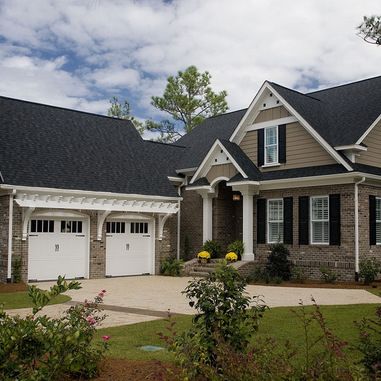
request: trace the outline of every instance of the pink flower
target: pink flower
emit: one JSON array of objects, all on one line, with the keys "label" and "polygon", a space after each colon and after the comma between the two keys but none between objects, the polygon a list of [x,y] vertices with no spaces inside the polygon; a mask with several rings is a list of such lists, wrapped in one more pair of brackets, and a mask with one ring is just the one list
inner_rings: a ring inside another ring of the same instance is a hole
[{"label": "pink flower", "polygon": [[103,337],[102,335],[102,340],[106,342],[110,339],[110,336],[106,335],[104,335]]},{"label": "pink flower", "polygon": [[100,291],[103,293],[106,293],[106,290],[104,289]]},{"label": "pink flower", "polygon": [[96,323],[96,319],[95,321],[94,317],[90,316],[87,316],[86,321],[91,325],[95,325]]},{"label": "pink flower", "polygon": [[105,293],[101,292],[97,295],[101,298],[105,297],[104,296],[104,294]]}]

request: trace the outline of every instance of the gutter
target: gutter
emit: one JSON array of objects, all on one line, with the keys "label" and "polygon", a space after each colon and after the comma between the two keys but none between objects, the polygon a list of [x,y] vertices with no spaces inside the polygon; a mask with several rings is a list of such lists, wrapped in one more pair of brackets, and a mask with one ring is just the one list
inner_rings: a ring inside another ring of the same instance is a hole
[{"label": "gutter", "polygon": [[359,209],[358,194],[358,186],[366,180],[365,176],[363,176],[361,180],[355,183],[354,193],[355,209],[355,235],[354,239],[355,243],[355,280],[359,282],[359,212],[358,207]]},{"label": "gutter", "polygon": [[7,283],[11,283],[12,277],[12,264],[13,238],[13,208],[14,194],[15,196],[17,190],[13,189],[11,195],[10,193],[9,202],[9,207],[8,228],[8,249],[7,270]]}]

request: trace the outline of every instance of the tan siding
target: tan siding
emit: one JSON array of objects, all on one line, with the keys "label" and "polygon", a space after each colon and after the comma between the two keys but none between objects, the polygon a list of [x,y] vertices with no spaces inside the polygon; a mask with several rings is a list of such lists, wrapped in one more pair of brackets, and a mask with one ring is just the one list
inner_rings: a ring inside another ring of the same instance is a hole
[{"label": "tan siding", "polygon": [[223,164],[219,165],[213,165],[207,174],[206,177],[210,183],[215,179],[219,177],[226,177],[230,179],[232,177],[236,174],[237,174],[237,170],[235,168],[232,164]]},{"label": "tan siding", "polygon": [[276,107],[266,110],[262,110],[257,117],[254,122],[255,123],[265,122],[268,121],[281,118],[290,116],[291,114],[282,106],[278,106],[280,107]]},{"label": "tan siding", "polygon": [[[320,145],[298,122],[286,125],[286,163],[276,167],[264,168],[265,171],[313,166],[335,164],[336,162]],[[257,165],[257,131],[248,131],[239,145],[249,158]]]},{"label": "tan siding", "polygon": [[363,164],[371,165],[372,166],[381,167],[381,122],[379,122],[368,135],[363,142],[367,147],[367,152],[361,152],[359,157],[357,157],[356,162]]}]

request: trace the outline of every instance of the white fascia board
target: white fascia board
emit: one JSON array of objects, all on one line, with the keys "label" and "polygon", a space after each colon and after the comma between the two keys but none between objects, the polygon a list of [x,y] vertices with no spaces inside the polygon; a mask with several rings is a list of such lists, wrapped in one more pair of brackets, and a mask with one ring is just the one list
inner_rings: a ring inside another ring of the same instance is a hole
[{"label": "white fascia board", "polygon": [[229,186],[244,185],[250,185],[259,186],[261,183],[257,181],[253,181],[251,180],[249,181],[243,181],[229,182],[225,185]]},{"label": "white fascia board", "polygon": [[362,142],[365,138],[373,129],[381,120],[381,113],[376,119],[369,127],[365,132],[358,140],[356,143],[356,145],[361,144]]},{"label": "white fascia board", "polygon": [[188,186],[184,189],[192,191],[193,189],[194,191],[201,190],[205,190],[210,192],[213,193],[214,191],[211,186],[206,185],[202,186]]},{"label": "white fascia board", "polygon": [[339,151],[346,150],[363,151],[367,151],[367,147],[364,146],[359,144],[353,144],[353,145],[335,146],[334,148]]},{"label": "white fascia board", "polygon": [[182,177],[168,176],[168,180],[172,182],[183,182],[185,179]]},{"label": "white fascia board", "polygon": [[203,177],[203,174],[206,174],[209,170],[211,166],[210,164],[208,165],[209,160],[214,151],[217,146],[221,149],[222,149],[233,165],[244,178],[248,177],[246,174],[234,159],[229,152],[219,140],[220,139],[217,139],[210,149],[190,181],[190,185],[200,177]]},{"label": "white fascia board", "polygon": [[33,187],[3,184],[0,184],[0,189],[15,189],[16,191],[27,192],[32,192],[50,194],[60,194],[73,195],[84,196],[107,197],[111,197],[119,199],[124,198],[146,200],[156,199],[159,200],[181,200],[181,197],[174,197],[151,195],[131,194],[127,194],[108,192],[85,191],[83,190],[60,189],[56,188]]},{"label": "white fascia board", "polygon": [[266,83],[266,85],[281,101],[286,109],[298,119],[298,120],[323,148],[339,163],[343,165],[349,172],[353,169],[338,153],[331,145],[327,143],[305,119],[277,92],[273,88],[270,84]]},{"label": "white fascia board", "polygon": [[293,123],[298,121],[297,117],[292,116],[288,116],[290,117],[286,117],[259,123],[253,123],[253,124],[246,127],[246,131],[252,131],[261,129],[274,126],[278,126],[280,125]]},{"label": "white fascia board", "polygon": [[197,167],[194,167],[190,168],[178,169],[177,168],[176,173],[189,173],[193,172],[197,170]]},{"label": "white fascia board", "polygon": [[239,139],[239,136],[242,129],[242,127],[248,117],[251,113],[253,109],[256,105],[259,99],[267,87],[267,81],[265,81],[250,104],[246,112],[240,121],[238,125],[231,136],[229,140],[232,142],[238,143]]}]

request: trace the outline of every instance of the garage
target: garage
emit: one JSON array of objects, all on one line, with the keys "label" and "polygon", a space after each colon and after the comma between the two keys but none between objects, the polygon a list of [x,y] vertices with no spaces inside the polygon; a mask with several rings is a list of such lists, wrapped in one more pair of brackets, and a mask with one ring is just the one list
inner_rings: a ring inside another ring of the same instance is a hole
[{"label": "garage", "polygon": [[76,218],[60,218],[46,216],[42,218],[31,218],[29,222],[29,244],[28,267],[28,280],[54,280],[60,275],[64,276],[68,279],[83,278],[88,276],[88,253],[89,249],[88,226],[88,220]]},{"label": "garage", "polygon": [[134,275],[149,274],[153,273],[153,253],[152,230],[152,222],[147,220],[108,220],[106,223],[106,276],[119,276]]}]

